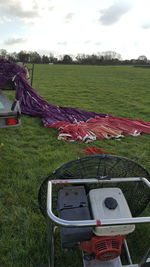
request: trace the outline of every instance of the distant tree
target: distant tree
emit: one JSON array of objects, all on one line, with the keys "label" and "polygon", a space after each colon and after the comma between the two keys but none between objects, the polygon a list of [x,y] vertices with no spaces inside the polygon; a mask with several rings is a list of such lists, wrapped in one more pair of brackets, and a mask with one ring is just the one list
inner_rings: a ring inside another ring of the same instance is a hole
[{"label": "distant tree", "polygon": [[62,61],[62,63],[66,64],[70,64],[73,63],[73,60],[71,56],[69,55],[64,55]]},{"label": "distant tree", "polygon": [[0,58],[5,58],[3,59],[7,58],[7,51],[4,49],[0,49]]},{"label": "distant tree", "polygon": [[93,65],[108,64],[116,64],[121,61],[121,56],[120,54],[113,51],[108,51],[100,53],[90,55],[80,54],[77,55],[76,59],[76,63],[81,64],[89,64]]},{"label": "distant tree", "polygon": [[42,63],[49,63],[50,61],[48,56],[43,55],[42,58]]},{"label": "distant tree", "polygon": [[57,63],[58,59],[55,57],[54,57],[53,53],[50,53],[49,58],[49,63]]},{"label": "distant tree", "polygon": [[59,62],[58,61],[58,59],[59,58],[55,57],[51,60],[50,61],[50,62],[55,63]]},{"label": "distant tree", "polygon": [[89,60],[90,64],[97,65],[103,64],[104,60],[104,57],[100,54],[96,54],[98,55],[94,54],[90,56],[89,55]]},{"label": "distant tree", "polygon": [[147,62],[147,57],[144,55],[142,55],[138,57],[138,61]]},{"label": "distant tree", "polygon": [[22,62],[26,62],[26,63],[30,62],[30,53],[26,51],[20,51],[18,54],[18,61]]},{"label": "distant tree", "polygon": [[93,63],[95,60],[95,55],[80,54],[78,54],[76,58],[76,62],[79,64],[93,64]]},{"label": "distant tree", "polygon": [[36,51],[34,52],[30,52],[30,62],[33,63],[41,63],[41,57]]},{"label": "distant tree", "polygon": [[77,60],[75,61],[79,64],[82,64],[83,63],[86,56],[84,55],[86,54],[78,54],[75,59]]},{"label": "distant tree", "polygon": [[10,61],[14,61],[15,62],[19,61],[18,58],[18,54],[15,52],[11,52],[13,53],[9,53],[8,56],[8,60]]},{"label": "distant tree", "polygon": [[101,56],[102,54],[103,57],[105,61],[112,61],[110,60],[116,59],[121,60],[122,59],[121,54],[118,53],[114,51],[104,51],[106,52],[102,52]]},{"label": "distant tree", "polygon": [[[1,49],[0,52],[0,57],[6,58],[10,60],[11,61],[18,61],[28,63],[57,63],[70,64],[74,63],[79,64],[89,64],[93,65],[108,64],[116,64],[120,62],[121,60],[121,55],[118,53],[114,51],[107,51],[100,53],[90,55],[86,54],[79,54],[75,57],[72,55],[64,54],[66,55],[60,55],[56,58],[51,52],[49,56],[43,55],[42,56],[35,51],[25,51],[23,50],[18,53],[15,52],[11,53],[7,53],[6,49]],[[147,58],[144,56],[140,56],[139,58],[140,62],[146,62]],[[126,61],[125,64],[129,64]],[[121,63],[123,64],[123,60]],[[138,62],[138,60],[135,61]]]}]

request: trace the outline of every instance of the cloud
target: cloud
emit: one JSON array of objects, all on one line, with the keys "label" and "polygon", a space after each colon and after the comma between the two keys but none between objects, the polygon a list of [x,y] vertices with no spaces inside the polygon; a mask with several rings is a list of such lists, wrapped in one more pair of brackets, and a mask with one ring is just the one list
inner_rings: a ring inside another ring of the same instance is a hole
[{"label": "cloud", "polygon": [[87,40],[83,43],[86,44],[90,44],[91,42],[91,40]]},{"label": "cloud", "polygon": [[12,16],[20,18],[30,18],[37,17],[39,16],[37,3],[34,1],[32,2],[32,6],[28,9],[23,8],[23,7],[20,0],[5,0],[7,1],[1,0],[0,5],[0,9],[1,13],[5,14],[6,15]]},{"label": "cloud", "polygon": [[71,12],[69,13],[65,16],[65,21],[66,23],[70,23],[73,18],[74,15],[75,14]]},{"label": "cloud", "polygon": [[26,39],[20,38],[10,38],[4,41],[4,45],[11,45],[23,43],[27,41]]},{"label": "cloud", "polygon": [[54,10],[54,6],[52,6],[48,7],[49,12],[50,11],[53,11]]},{"label": "cloud", "polygon": [[0,19],[0,24],[7,23],[7,22],[11,22],[11,19],[10,18],[5,16],[1,16]]},{"label": "cloud", "polygon": [[67,41],[62,41],[64,42],[57,42],[58,45],[61,45],[66,46],[67,45]]},{"label": "cloud", "polygon": [[96,42],[89,40],[84,41],[84,44],[87,45],[89,44],[90,45],[94,45],[98,46],[102,44],[101,42]]},{"label": "cloud", "polygon": [[102,44],[101,42],[95,42],[94,44],[98,46]]},{"label": "cloud", "polygon": [[121,4],[121,0],[120,2],[117,2],[113,4],[113,5],[106,9],[104,9],[100,11],[101,15],[100,19],[98,20],[102,23],[100,24],[106,25],[110,25],[115,23],[120,20],[122,16],[130,10],[131,6],[131,5],[128,1],[126,2],[122,2]]},{"label": "cloud", "polygon": [[150,27],[150,23],[146,23],[142,25],[142,28],[145,29],[149,29]]}]

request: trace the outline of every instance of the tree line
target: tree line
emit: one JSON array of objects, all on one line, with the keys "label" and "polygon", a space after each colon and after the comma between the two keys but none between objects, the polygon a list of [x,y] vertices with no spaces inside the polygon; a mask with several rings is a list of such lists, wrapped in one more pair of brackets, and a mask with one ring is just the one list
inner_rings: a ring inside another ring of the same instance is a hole
[{"label": "tree line", "polygon": [[31,63],[46,64],[73,64],[94,65],[104,65],[133,64],[131,65],[150,63],[146,56],[142,55],[137,58],[138,59],[123,60],[120,54],[114,51],[108,51],[100,53],[94,54],[88,55],[90,54],[78,54],[77,56],[73,56],[68,54],[62,55],[58,57],[54,56],[51,52],[49,56],[45,55],[40,55],[38,52],[34,51],[35,52],[28,51],[24,51],[9,53],[4,49],[0,49],[0,58],[2,58],[15,62]]}]

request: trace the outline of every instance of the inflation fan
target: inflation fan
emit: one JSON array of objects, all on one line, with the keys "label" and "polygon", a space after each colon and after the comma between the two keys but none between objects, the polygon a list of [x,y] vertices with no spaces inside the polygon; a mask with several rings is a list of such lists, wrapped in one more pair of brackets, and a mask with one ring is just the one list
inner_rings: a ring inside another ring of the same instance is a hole
[{"label": "inflation fan", "polygon": [[[81,255],[82,266],[87,267],[146,267],[150,266],[150,245],[148,240],[147,243],[145,254],[139,263],[133,263],[127,242],[129,236],[139,237],[134,234],[136,228],[144,224],[150,223],[150,216],[145,217],[140,215],[146,208],[150,200],[150,176],[146,169],[134,161],[122,157],[111,155],[95,155],[80,158],[68,162],[57,169],[48,177],[44,181],[41,186],[39,192],[39,203],[42,214],[48,218],[47,222],[48,234],[48,266],[52,267],[56,266],[54,249],[56,229],[59,229],[60,235],[61,249],[66,253],[74,252],[75,250],[79,250]],[[136,250],[136,243],[141,243],[141,247],[143,247],[142,241],[134,240],[132,250]],[[146,232],[142,240],[149,238]],[[72,263],[65,265],[65,263],[61,266],[70,267]]]}]

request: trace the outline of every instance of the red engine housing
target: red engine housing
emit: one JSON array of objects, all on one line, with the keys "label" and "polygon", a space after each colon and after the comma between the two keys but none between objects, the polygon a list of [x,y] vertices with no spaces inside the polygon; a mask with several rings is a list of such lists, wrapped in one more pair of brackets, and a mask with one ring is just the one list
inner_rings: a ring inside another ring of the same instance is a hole
[{"label": "red engine housing", "polygon": [[117,257],[121,254],[121,249],[125,236],[103,236],[101,237],[97,236],[93,236],[91,240],[87,241],[81,242],[79,246],[81,250],[89,254],[93,254],[96,260],[105,261],[113,259]]}]

